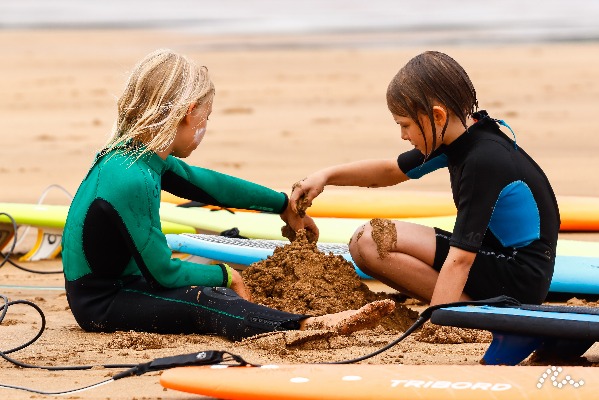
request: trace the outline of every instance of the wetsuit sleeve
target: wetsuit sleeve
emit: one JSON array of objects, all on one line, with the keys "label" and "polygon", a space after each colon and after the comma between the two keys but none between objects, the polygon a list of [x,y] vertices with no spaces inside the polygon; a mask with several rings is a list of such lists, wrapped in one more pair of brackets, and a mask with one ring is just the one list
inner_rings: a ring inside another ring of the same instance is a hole
[{"label": "wetsuit sleeve", "polygon": [[275,191],[264,186],[235,177],[208,169],[189,165],[170,155],[167,159],[167,169],[162,178],[162,189],[180,197],[212,205],[270,212],[280,214],[287,208],[288,199],[285,193]]},{"label": "wetsuit sleeve", "polygon": [[[162,232],[159,213],[160,197],[158,182],[161,176],[141,163],[135,163],[125,168],[116,159],[103,169],[95,185],[95,199],[84,217],[85,218],[83,238],[87,261],[93,272],[99,275],[130,275],[139,270],[149,284],[155,287],[174,288],[188,286],[230,286],[231,271],[218,265],[205,265],[188,262],[172,257],[172,253]],[[100,246],[99,242],[111,242],[111,246]],[[111,179],[115,176],[120,179]]]},{"label": "wetsuit sleeve", "polygon": [[432,153],[430,157],[425,161],[424,155],[419,150],[415,149],[405,152],[399,155],[397,160],[400,170],[411,179],[418,179],[423,176],[438,169],[447,167],[447,158],[443,151],[443,145],[439,149]]},{"label": "wetsuit sleeve", "polygon": [[168,246],[165,236],[158,227],[152,225],[144,227],[149,230],[150,235],[134,227],[131,231],[136,247],[139,251],[139,258],[135,261],[149,283],[163,287],[170,288],[189,286],[213,286],[230,287],[232,277],[230,268],[218,264],[214,265],[202,264],[185,261],[172,257],[172,252]]}]

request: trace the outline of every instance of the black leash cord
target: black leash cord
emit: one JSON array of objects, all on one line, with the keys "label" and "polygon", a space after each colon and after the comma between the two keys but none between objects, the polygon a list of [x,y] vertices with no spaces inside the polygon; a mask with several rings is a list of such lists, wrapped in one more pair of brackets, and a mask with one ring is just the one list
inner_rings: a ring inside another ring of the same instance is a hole
[{"label": "black leash cord", "polygon": [[[0,383],[0,388],[20,390],[43,395],[67,395],[98,387],[117,380],[132,376],[138,376],[150,371],[157,371],[182,366],[220,364],[226,362],[235,362],[230,366],[260,366],[246,361],[240,356],[224,351],[214,351],[210,350],[201,352],[154,359],[150,362],[138,364],[117,364],[66,366],[40,366],[23,363],[8,356],[9,354],[27,347],[39,339],[45,329],[46,323],[45,315],[39,306],[32,302],[25,300],[8,301],[7,296],[0,294],[3,303],[0,307],[0,325],[4,319],[10,305],[23,304],[33,307],[41,317],[41,326],[34,338],[19,346],[8,350],[0,351],[0,356],[7,361],[22,368],[33,368],[54,371],[77,370],[87,370],[98,367],[109,368],[129,368],[115,375],[111,378],[97,383],[80,388],[54,392],[49,392],[23,387]],[[457,302],[432,306],[424,310],[419,317],[400,337],[381,348],[369,354],[353,359],[321,363],[319,364],[348,364],[360,362],[380,354],[398,344],[429,320],[435,310],[448,307],[471,306],[489,305],[494,306],[518,306],[522,305],[516,300],[505,295],[485,300]],[[29,272],[40,273],[58,273],[63,271],[53,272],[41,272],[29,270],[13,263],[8,259],[14,250],[16,239],[16,221],[9,215],[0,211],[0,215],[5,215],[12,221],[15,233],[12,247],[0,264],[1,268],[7,261],[19,268]]]},{"label": "black leash cord", "polygon": [[[0,308],[0,325],[2,322],[7,312],[9,306],[19,304],[24,304],[32,307],[37,311],[41,318],[41,322],[40,327],[36,335],[32,339],[21,345],[9,350],[0,350],[0,356],[9,362],[23,368],[32,368],[43,369],[51,371],[68,370],[86,370],[98,367],[97,365],[67,366],[40,366],[23,363],[8,356],[8,354],[12,353],[27,347],[39,339],[46,327],[46,321],[44,313],[39,306],[32,302],[25,300],[21,300],[9,301],[5,295],[0,294],[0,298],[4,301]],[[99,366],[106,368],[128,368],[136,366],[136,364],[107,364]]]},{"label": "black leash cord", "polygon": [[30,269],[19,265],[9,258],[14,254],[14,250],[17,242],[18,233],[17,235],[18,227],[16,221],[12,216],[4,212],[0,212],[0,215],[5,215],[9,219],[10,219],[13,226],[13,239],[11,247],[9,251],[5,254],[0,251],[0,255],[2,255],[3,259],[0,263],[0,267],[1,267],[8,263],[21,270],[32,273],[41,274],[60,274],[64,272],[62,270],[52,271],[39,271]]},{"label": "black leash cord", "polygon": [[70,390],[52,392],[44,391],[39,390],[25,387],[4,384],[0,383],[0,388],[19,390],[37,394],[52,396],[73,394],[79,392],[98,387],[114,381],[114,379],[112,378],[104,381],[100,382],[87,386],[75,389],[68,389]]},{"label": "black leash cord", "polygon": [[32,302],[25,300],[8,301],[7,296],[0,294],[3,304],[0,305],[0,326],[7,313],[9,306],[20,304],[28,305],[35,309],[41,317],[41,326],[35,337],[24,344],[8,350],[0,351],[0,357],[21,368],[33,368],[51,371],[84,370],[100,367],[109,369],[120,368],[118,369],[129,368],[115,375],[111,378],[94,384],[79,388],[62,391],[50,392],[18,386],[0,383],[0,388],[20,390],[43,395],[66,395],[94,388],[127,377],[141,375],[151,371],[156,371],[184,366],[220,364],[226,363],[231,366],[259,366],[246,361],[240,356],[224,351],[215,351],[211,350],[154,359],[149,362],[137,364],[114,364],[67,366],[42,366],[27,364],[11,358],[8,354],[18,351],[34,343],[42,334],[46,325],[45,315],[39,306]]},{"label": "black leash cord", "polygon": [[457,302],[437,305],[429,307],[422,312],[417,320],[398,338],[381,348],[369,354],[352,359],[330,362],[325,362],[320,364],[349,364],[359,362],[375,356],[391,348],[399,343],[424,324],[432,315],[434,311],[441,308],[467,306],[480,306],[484,305],[495,306],[519,306],[522,304],[511,297],[505,296],[500,296],[489,299]]},{"label": "black leash cord", "polygon": [[[6,295],[0,294],[3,304],[0,305],[0,325],[1,325],[7,313],[9,306],[20,304],[28,305],[36,310],[40,316],[41,320],[40,328],[35,336],[25,343],[12,349],[0,351],[0,357],[17,366],[23,368],[31,368],[42,369],[51,371],[68,370],[87,370],[96,367],[92,365],[76,366],[40,366],[23,363],[8,356],[8,354],[18,351],[29,346],[40,338],[46,326],[46,321],[44,313],[39,306],[32,302],[25,300],[21,300],[9,301]],[[115,379],[111,378],[102,382],[81,388],[77,389],[58,392],[46,392],[34,389],[0,383],[0,388],[4,388],[22,390],[38,394],[49,395],[60,395],[69,394],[99,386]],[[108,364],[101,366],[105,368],[129,368],[135,366],[130,364]]]}]

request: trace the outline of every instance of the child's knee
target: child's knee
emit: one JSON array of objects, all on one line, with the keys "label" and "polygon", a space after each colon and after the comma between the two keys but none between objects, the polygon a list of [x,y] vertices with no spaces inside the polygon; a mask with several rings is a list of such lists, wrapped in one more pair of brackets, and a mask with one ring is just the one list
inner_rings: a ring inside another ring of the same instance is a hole
[{"label": "child's knee", "polygon": [[370,256],[371,250],[376,245],[372,239],[372,227],[368,223],[361,226],[356,230],[349,243],[349,250],[353,260],[358,266],[362,266],[366,265]]}]

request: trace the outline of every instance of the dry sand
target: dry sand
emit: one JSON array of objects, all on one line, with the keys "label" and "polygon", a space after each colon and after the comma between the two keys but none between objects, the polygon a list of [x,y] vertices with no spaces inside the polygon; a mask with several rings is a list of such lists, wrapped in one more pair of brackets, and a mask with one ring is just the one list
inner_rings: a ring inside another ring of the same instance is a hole
[{"label": "dry sand", "polygon": [[[115,115],[115,100],[133,63],[155,48],[168,47],[186,54],[209,67],[218,91],[205,141],[187,161],[284,190],[311,171],[327,165],[364,158],[394,157],[410,145],[400,140],[399,133],[386,108],[384,95],[388,81],[410,57],[428,48],[419,47],[334,49],[281,50],[276,38],[252,38],[253,51],[242,51],[235,43],[249,43],[247,38],[208,38],[171,32],[108,31],[1,31],[0,95],[0,174],[2,181],[1,202],[35,202],[48,185],[59,184],[74,193],[92,158],[109,135]],[[436,47],[454,56],[468,70],[478,91],[481,107],[489,110],[492,116],[505,119],[517,133],[518,143],[534,156],[547,173],[557,194],[599,196],[597,127],[593,119],[598,103],[599,43],[566,44],[495,45],[484,47]],[[34,286],[38,288],[2,288],[0,292],[12,299],[32,300],[46,312],[47,329],[37,343],[11,355],[31,364],[68,365],[145,362],[153,358],[210,349],[227,349],[257,363],[340,360],[366,354],[396,338],[400,331],[396,328],[377,328],[342,338],[298,344],[292,338],[272,337],[235,344],[217,337],[197,335],[160,335],[136,333],[92,334],[81,332],[66,305],[62,276],[26,273],[6,264],[0,271],[0,285]],[[443,331],[429,327],[390,350],[368,361],[374,363],[435,364],[477,364],[487,346],[488,336],[485,332]],[[0,383],[50,390],[70,389],[103,380],[113,372],[102,369],[62,372],[22,369],[0,360]],[[154,372],[69,396],[84,399],[183,399],[196,397],[162,389]],[[36,312],[24,306],[13,306],[0,327],[0,349],[7,350],[34,336],[41,324]],[[402,185],[407,190],[449,190],[447,173],[437,172],[423,180]],[[60,260],[30,263],[25,266],[46,271],[60,269]],[[26,399],[44,397],[0,388],[1,398]],[[425,307],[410,298],[400,305],[408,317]],[[47,196],[46,203],[66,204],[67,199],[56,189]],[[599,348],[593,347],[579,363],[599,363]],[[563,238],[597,241],[599,234],[562,234]],[[311,37],[305,40],[313,43],[331,38]],[[586,304],[585,300],[572,299],[570,304]],[[370,282],[375,293],[385,289]]]}]

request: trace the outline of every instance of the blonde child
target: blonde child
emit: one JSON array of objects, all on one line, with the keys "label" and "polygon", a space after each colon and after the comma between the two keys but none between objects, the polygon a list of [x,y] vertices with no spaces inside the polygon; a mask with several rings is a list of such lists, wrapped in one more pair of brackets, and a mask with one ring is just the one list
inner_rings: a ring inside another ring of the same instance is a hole
[{"label": "blonde child", "polygon": [[300,218],[289,208],[287,195],[247,181],[207,169],[191,166],[180,160],[191,154],[204,138],[215,92],[206,67],[198,66],[183,56],[167,50],[159,50],[147,56],[137,64],[118,103],[118,115],[112,138],[97,155],[71,204],[63,236],[63,261],[67,297],[72,313],[84,330],[107,332],[127,330],[167,333],[202,333],[217,334],[235,340],[268,331],[325,326],[344,334],[370,326],[393,310],[393,301],[371,303],[358,310],[317,317],[287,313],[251,303],[239,273],[224,264],[211,265],[197,264],[173,258],[161,229],[159,214],[161,189],[179,196],[209,204],[278,213],[293,229],[305,228],[317,230],[309,217]]},{"label": "blonde child", "polygon": [[355,262],[364,272],[402,292],[429,302],[433,305],[461,300],[490,298],[500,295],[509,295],[524,303],[541,303],[546,297],[553,273],[560,220],[558,206],[549,181],[539,166],[510,138],[501,131],[499,125],[507,125],[502,121],[491,118],[485,110],[477,111],[478,105],[475,89],[464,69],[451,57],[439,52],[429,51],[412,58],[392,79],[387,90],[387,104],[394,120],[399,126],[402,139],[409,141],[415,148],[391,159],[359,161],[330,167],[316,172],[294,185],[290,200],[295,211],[299,202],[309,203],[325,189],[325,185],[376,187],[396,185],[409,179],[418,179],[439,168],[447,168],[457,213],[454,229],[450,232],[406,222],[393,221],[398,240],[388,249],[389,255],[381,258],[371,234],[371,224],[360,227],[350,241],[350,252]]}]

